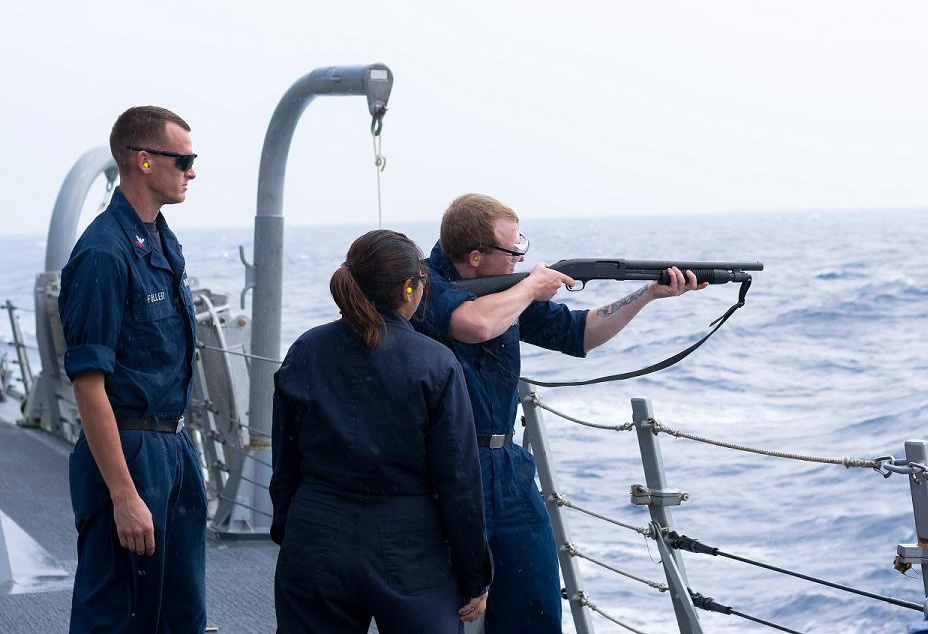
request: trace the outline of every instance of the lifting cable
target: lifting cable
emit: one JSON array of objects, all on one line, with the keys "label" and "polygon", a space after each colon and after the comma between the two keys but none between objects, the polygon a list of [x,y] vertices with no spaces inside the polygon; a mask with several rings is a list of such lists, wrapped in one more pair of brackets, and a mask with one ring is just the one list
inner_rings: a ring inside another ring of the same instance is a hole
[{"label": "lifting cable", "polygon": [[705,554],[724,557],[791,576],[851,593],[886,602],[894,605],[911,609],[923,613],[923,605],[872,593],[810,576],[749,559],[740,557],[703,544],[697,540],[671,531],[665,538],[666,543],[672,548],[700,554]]},{"label": "lifting cable", "polygon": [[382,105],[377,107],[373,114],[370,128],[372,139],[377,188],[378,224],[379,229],[383,229],[382,218],[381,191],[381,184],[380,175],[385,168],[386,160],[381,151],[382,141],[382,121],[387,109]]}]

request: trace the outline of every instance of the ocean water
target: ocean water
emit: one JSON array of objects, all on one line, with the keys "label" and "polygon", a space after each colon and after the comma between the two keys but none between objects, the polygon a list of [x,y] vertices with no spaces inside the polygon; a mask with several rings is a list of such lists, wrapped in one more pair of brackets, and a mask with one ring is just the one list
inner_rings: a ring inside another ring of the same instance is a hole
[{"label": "ocean water", "polygon": [[[578,257],[649,259],[763,261],[766,269],[756,274],[747,302],[711,340],[680,364],[647,377],[587,387],[538,389],[541,399],[558,410],[591,422],[617,424],[631,420],[630,398],[649,398],[659,421],[694,434],[767,449],[827,457],[903,456],[905,439],[928,438],[928,289],[927,218],[914,212],[674,216],[533,220],[525,212],[522,227],[533,243],[525,269],[536,261]],[[664,435],[659,435],[669,486],[687,491],[690,500],[672,510],[676,530],[723,551],[869,591],[919,603],[925,598],[919,570],[902,575],[891,567],[897,544],[916,541],[909,489],[905,476],[882,477],[873,470],[799,462],[738,452]],[[808,633],[902,633],[919,613],[720,558],[686,553],[683,558],[692,589],[738,611]],[[616,338],[581,360],[523,345],[523,374],[545,380],[584,379],[636,369],[665,358],[701,338],[711,321],[737,300],[738,285],[725,285],[652,303]],[[634,433],[586,429],[545,412],[560,492],[578,504],[636,526],[647,525],[648,511],[629,502],[630,485],[645,482]],[[289,227],[286,231],[283,334],[284,349],[305,329],[338,317],[327,283],[353,239],[371,227]],[[648,634],[677,632],[669,595],[581,560],[580,567],[587,595],[604,612]],[[585,553],[642,578],[664,582],[656,546],[632,532],[567,509],[571,540]],[[242,243],[251,257],[252,229],[221,229],[181,232],[190,274],[212,290],[228,292],[235,305],[245,280],[237,249]],[[0,299],[29,308],[34,277],[44,262],[44,236],[0,236]],[[641,282],[598,281],[577,293],[562,291],[557,298],[576,308],[595,308],[631,293]],[[737,617],[699,611],[706,632],[759,632],[772,630]],[[386,225],[408,233],[428,253],[438,233],[436,223]],[[35,341],[32,314],[24,311],[20,322],[28,340]],[[595,615],[596,632],[628,631]],[[0,316],[0,339],[10,340],[6,316]],[[564,629],[574,631],[567,609]],[[250,315],[250,293],[242,313]]]}]

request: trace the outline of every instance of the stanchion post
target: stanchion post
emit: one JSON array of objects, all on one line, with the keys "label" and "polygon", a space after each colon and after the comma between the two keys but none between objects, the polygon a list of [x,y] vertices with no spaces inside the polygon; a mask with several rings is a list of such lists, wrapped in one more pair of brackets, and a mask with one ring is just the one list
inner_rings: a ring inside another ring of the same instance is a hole
[{"label": "stanchion post", "polygon": [[14,305],[7,299],[5,307],[8,312],[10,321],[14,344],[16,348],[17,362],[20,367],[20,370],[24,394],[29,394],[32,388],[32,383],[33,377],[18,318],[16,314]]},{"label": "stanchion post", "polygon": [[583,603],[582,581],[576,561],[567,550],[570,539],[567,523],[554,496],[557,491],[557,485],[553,467],[548,455],[548,444],[546,432],[540,410],[535,405],[535,395],[524,382],[519,381],[519,394],[525,421],[525,437],[529,439],[536,464],[541,491],[550,517],[557,547],[560,566],[577,634],[594,634],[590,611]]},{"label": "stanchion post", "polygon": [[[909,475],[909,482],[915,522],[917,543],[914,545],[913,560],[920,562],[922,573],[922,579],[926,597],[928,597],[928,476],[924,471],[916,471]],[[924,465],[928,464],[928,441],[922,440],[907,440],[905,444],[906,462]]]},{"label": "stanchion post", "polygon": [[[633,421],[637,434],[640,452],[646,480],[646,489],[636,485],[632,490],[633,503],[647,504],[652,521],[662,528],[673,531],[671,512],[665,504],[679,504],[686,496],[677,491],[669,490],[667,486],[660,446],[657,437],[653,431],[653,413],[649,400],[640,398],[632,398]],[[699,634],[703,632],[688,592],[672,592],[671,597],[681,634]],[[671,561],[665,560],[664,570],[670,586],[678,588],[689,588],[681,553],[676,550],[671,550]]]}]

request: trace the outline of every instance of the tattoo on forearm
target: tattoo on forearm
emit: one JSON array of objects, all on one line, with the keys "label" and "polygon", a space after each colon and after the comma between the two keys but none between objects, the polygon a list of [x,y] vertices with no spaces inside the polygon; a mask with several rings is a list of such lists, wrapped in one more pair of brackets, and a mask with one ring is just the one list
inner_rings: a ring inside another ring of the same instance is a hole
[{"label": "tattoo on forearm", "polygon": [[614,313],[624,306],[631,303],[643,294],[647,290],[647,286],[643,286],[634,292],[625,297],[610,304],[602,307],[597,310],[597,315],[601,317],[606,317]]}]

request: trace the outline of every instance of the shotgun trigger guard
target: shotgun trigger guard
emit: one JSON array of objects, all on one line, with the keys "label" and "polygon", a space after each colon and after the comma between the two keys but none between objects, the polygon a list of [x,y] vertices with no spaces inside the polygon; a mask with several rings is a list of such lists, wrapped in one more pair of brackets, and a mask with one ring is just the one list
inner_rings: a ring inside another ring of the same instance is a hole
[{"label": "shotgun trigger guard", "polygon": [[585,287],[586,282],[582,280],[575,280],[574,286],[566,286],[567,290],[573,292],[582,291]]}]

